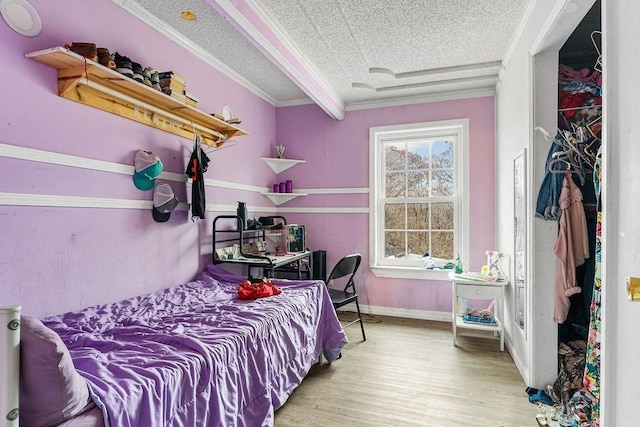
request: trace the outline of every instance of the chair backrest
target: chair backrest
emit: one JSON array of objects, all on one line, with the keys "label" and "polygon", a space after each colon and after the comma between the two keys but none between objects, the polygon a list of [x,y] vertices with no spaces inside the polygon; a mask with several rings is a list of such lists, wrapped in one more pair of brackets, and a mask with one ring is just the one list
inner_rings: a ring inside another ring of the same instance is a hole
[{"label": "chair backrest", "polygon": [[326,283],[329,285],[332,280],[348,277],[347,283],[344,288],[345,292],[351,286],[355,292],[355,288],[353,278],[361,262],[361,254],[351,254],[342,258],[334,267],[327,279]]}]

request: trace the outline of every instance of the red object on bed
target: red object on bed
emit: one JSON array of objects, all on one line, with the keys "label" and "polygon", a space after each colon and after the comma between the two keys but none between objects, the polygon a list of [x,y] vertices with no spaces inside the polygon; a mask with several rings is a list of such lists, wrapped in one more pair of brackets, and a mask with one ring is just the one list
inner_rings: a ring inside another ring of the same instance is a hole
[{"label": "red object on bed", "polygon": [[250,300],[277,295],[281,294],[281,290],[268,279],[263,277],[261,282],[252,283],[250,280],[246,280],[238,284],[238,297],[242,300]]}]

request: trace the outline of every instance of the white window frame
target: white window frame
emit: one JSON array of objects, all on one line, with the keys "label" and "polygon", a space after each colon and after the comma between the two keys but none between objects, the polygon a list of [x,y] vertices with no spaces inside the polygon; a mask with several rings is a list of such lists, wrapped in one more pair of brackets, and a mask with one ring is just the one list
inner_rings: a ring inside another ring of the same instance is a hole
[{"label": "white window frame", "polygon": [[441,280],[447,280],[448,271],[428,270],[421,266],[413,265],[408,261],[402,265],[386,265],[379,263],[384,257],[384,208],[381,197],[384,180],[384,141],[413,138],[431,138],[441,136],[455,135],[454,154],[455,197],[454,206],[454,253],[459,253],[464,266],[468,264],[469,230],[469,163],[468,159],[469,145],[469,120],[465,118],[451,120],[376,127],[370,128],[370,237],[369,241],[370,247],[369,268],[377,277]]}]

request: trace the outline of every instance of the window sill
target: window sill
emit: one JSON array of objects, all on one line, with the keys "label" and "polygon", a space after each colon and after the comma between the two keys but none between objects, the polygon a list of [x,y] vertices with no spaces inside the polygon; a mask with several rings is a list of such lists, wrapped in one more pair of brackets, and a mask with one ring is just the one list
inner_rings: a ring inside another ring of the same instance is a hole
[{"label": "window sill", "polygon": [[421,280],[427,280],[450,281],[448,274],[453,270],[429,270],[422,268],[400,267],[382,266],[370,266],[370,269],[373,274],[378,277],[393,278],[416,279]]}]

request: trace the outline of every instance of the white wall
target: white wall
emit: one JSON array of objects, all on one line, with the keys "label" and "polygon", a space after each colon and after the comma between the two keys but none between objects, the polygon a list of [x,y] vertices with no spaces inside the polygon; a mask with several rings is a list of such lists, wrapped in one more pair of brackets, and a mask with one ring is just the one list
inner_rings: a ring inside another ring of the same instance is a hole
[{"label": "white wall", "polygon": [[[600,426],[637,426],[640,409],[637,388],[640,383],[640,335],[637,330],[640,323],[640,303],[629,302],[625,285],[627,276],[640,276],[638,249],[640,245],[640,223],[637,218],[640,211],[640,181],[637,177],[640,154],[640,88],[637,77],[640,63],[637,47],[640,36],[640,3],[602,0],[604,84],[604,108],[603,123],[604,127],[603,242],[602,358],[601,407]],[[525,147],[534,149],[539,137],[528,147],[530,127],[534,122],[528,107],[534,103],[533,97],[528,91],[528,48],[543,31],[545,20],[560,6],[571,5],[569,1],[537,0],[534,5],[524,30],[509,61],[500,84],[497,99],[497,162],[498,166],[497,223],[499,249],[506,250],[511,247],[512,221],[511,171],[510,166],[513,157]],[[520,354],[522,342],[515,335],[510,337],[510,344]],[[533,272],[534,287],[544,287],[536,280],[537,272]],[[536,194],[538,182],[532,182],[531,195]],[[543,351],[530,341],[537,353]],[[514,327],[507,321],[511,334]]]},{"label": "white wall", "polygon": [[509,288],[507,294],[506,324],[509,348],[526,384],[538,388],[553,384],[557,376],[557,324],[553,322],[555,259],[552,250],[557,234],[557,222],[534,218],[535,206],[538,190],[546,173],[544,168],[551,141],[544,138],[543,134],[533,129],[541,125],[553,138],[557,124],[557,78],[559,49],[592,6],[595,1],[539,0],[530,3],[524,25],[512,53],[505,62],[505,68],[498,87],[497,104],[497,162],[498,168],[497,202],[497,240],[499,249],[513,253],[513,159],[525,148],[527,152],[528,211],[530,215],[527,231],[528,238],[527,309],[524,335],[514,322],[513,289]]},{"label": "white wall", "polygon": [[640,88],[638,81],[640,66],[638,43],[640,39],[640,2],[603,0],[603,20],[605,113],[604,128],[607,137],[604,149],[605,162],[603,248],[603,318],[602,397],[601,427],[637,425],[640,408],[637,389],[640,382],[640,332],[640,303],[627,300],[625,283],[628,276],[640,276],[640,223],[637,218],[640,213],[640,181],[638,177],[638,165],[640,160]]},{"label": "white wall", "polygon": [[[531,216],[527,229],[528,241],[528,256],[527,295],[531,302],[536,291],[546,290],[550,283],[540,282],[538,275],[542,272],[535,263],[533,224],[534,202],[541,179],[534,174],[541,151],[546,155],[546,148],[539,149],[530,142],[533,136],[533,94],[530,50],[537,38],[555,2],[551,0],[540,0],[530,4],[525,16],[526,20],[511,54],[506,60],[497,90],[497,147],[496,152],[497,176],[496,213],[497,245],[500,250],[513,253],[513,159],[523,151],[527,149],[527,187],[528,211]],[[550,335],[549,314],[544,306],[534,311],[529,303],[525,319],[525,335],[514,323],[513,287],[508,287],[506,297],[506,313],[505,326],[507,330],[508,344],[517,366],[527,385],[539,387],[552,383],[554,375],[550,375],[549,371],[556,372],[556,364],[550,360],[538,360],[533,349],[548,348],[542,355],[555,353],[555,335]],[[534,331],[533,324],[542,320],[546,326],[541,329],[539,325]]]}]

